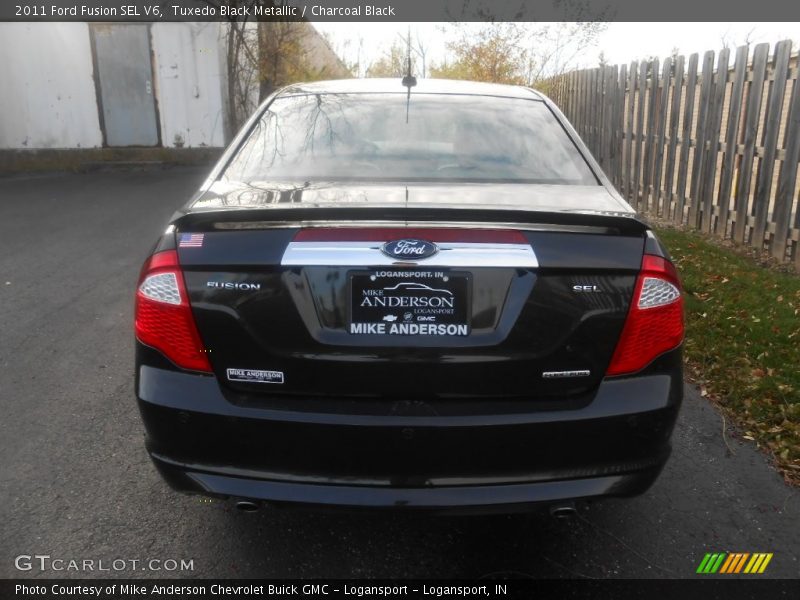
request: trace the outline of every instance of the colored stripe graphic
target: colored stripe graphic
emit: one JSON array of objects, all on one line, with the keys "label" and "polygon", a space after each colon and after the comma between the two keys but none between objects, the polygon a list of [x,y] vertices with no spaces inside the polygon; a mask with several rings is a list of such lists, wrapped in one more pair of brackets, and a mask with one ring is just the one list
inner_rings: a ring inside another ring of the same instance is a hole
[{"label": "colored stripe graphic", "polygon": [[738,572],[749,555],[749,553],[731,553],[719,573],[728,573],[729,574]]},{"label": "colored stripe graphic", "polygon": [[758,553],[753,555],[752,559],[745,568],[744,573],[759,574],[764,572],[773,555],[772,553]]},{"label": "colored stripe graphic", "polygon": [[720,569],[720,573],[728,573],[737,560],[738,560],[739,556],[738,554],[729,554],[727,558]]},{"label": "colored stripe graphic", "polygon": [[710,573],[716,573],[727,553],[707,553],[697,570],[697,573],[709,574]]},{"label": "colored stripe graphic", "polygon": [[742,569],[745,563],[745,562],[749,555],[749,553],[744,553],[741,557],[736,566],[734,572],[737,573],[741,572]]},{"label": "colored stripe graphic", "polygon": [[767,566],[771,560],[773,556],[773,553],[767,553],[765,558],[763,562],[762,562],[758,572],[760,574],[764,572]]},{"label": "colored stripe graphic", "polygon": [[707,565],[710,560],[711,554],[706,553],[704,558],[701,562],[697,569],[696,573],[706,573],[705,569]]},{"label": "colored stripe graphic", "polygon": [[773,557],[773,553],[706,553],[696,571],[699,574],[737,574],[741,573],[748,574],[760,574],[765,572],[767,566]]},{"label": "colored stripe graphic", "polygon": [[720,553],[717,559],[711,568],[710,572],[712,573],[716,573],[726,555],[725,553]]}]

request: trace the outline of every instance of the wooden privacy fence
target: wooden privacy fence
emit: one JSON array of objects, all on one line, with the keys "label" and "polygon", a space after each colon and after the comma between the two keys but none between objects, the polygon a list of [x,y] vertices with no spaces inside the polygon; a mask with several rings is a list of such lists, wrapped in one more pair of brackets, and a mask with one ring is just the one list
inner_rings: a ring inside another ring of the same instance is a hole
[{"label": "wooden privacy fence", "polygon": [[571,72],[548,81],[547,91],[576,128],[619,191],[640,212],[767,250],[780,261],[792,261],[800,269],[800,223],[798,165],[800,158],[800,85],[798,81],[798,58],[788,40],[777,43],[771,56],[769,44],[739,47],[732,58],[730,49],[691,55],[666,58],[659,69],[659,59]]}]

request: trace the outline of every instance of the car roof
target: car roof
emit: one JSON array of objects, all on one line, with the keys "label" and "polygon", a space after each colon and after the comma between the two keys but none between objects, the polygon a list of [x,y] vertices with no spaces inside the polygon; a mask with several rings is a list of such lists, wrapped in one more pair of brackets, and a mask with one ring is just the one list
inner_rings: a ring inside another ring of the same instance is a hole
[{"label": "car roof", "polygon": [[[425,94],[449,94],[474,95],[531,99],[544,99],[541,95],[529,88],[519,86],[458,80],[438,79],[417,79],[417,85],[411,88],[412,94],[418,93]],[[407,88],[401,84],[403,79],[399,78],[373,78],[333,80],[293,84],[281,90],[278,95],[312,94],[373,93],[407,93]]]}]

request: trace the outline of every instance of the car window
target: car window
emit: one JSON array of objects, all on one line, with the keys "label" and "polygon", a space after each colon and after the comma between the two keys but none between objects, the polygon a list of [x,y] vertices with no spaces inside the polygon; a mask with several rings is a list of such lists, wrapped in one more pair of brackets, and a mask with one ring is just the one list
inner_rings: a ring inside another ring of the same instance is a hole
[{"label": "car window", "polygon": [[276,99],[258,121],[224,173],[226,179],[248,182],[271,179],[336,180],[340,179],[503,182],[597,185],[596,178],[564,130],[544,103],[537,100],[467,95],[418,94],[412,93],[409,100],[404,93],[362,94],[323,94],[291,96]]}]

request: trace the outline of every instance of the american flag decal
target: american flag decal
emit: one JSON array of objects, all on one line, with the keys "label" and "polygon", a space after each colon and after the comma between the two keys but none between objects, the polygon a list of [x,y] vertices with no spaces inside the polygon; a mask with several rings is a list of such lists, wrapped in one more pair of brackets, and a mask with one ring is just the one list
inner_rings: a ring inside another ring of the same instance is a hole
[{"label": "american flag decal", "polygon": [[204,233],[194,233],[190,234],[186,233],[180,235],[179,244],[179,248],[194,247],[202,247],[204,238]]}]

